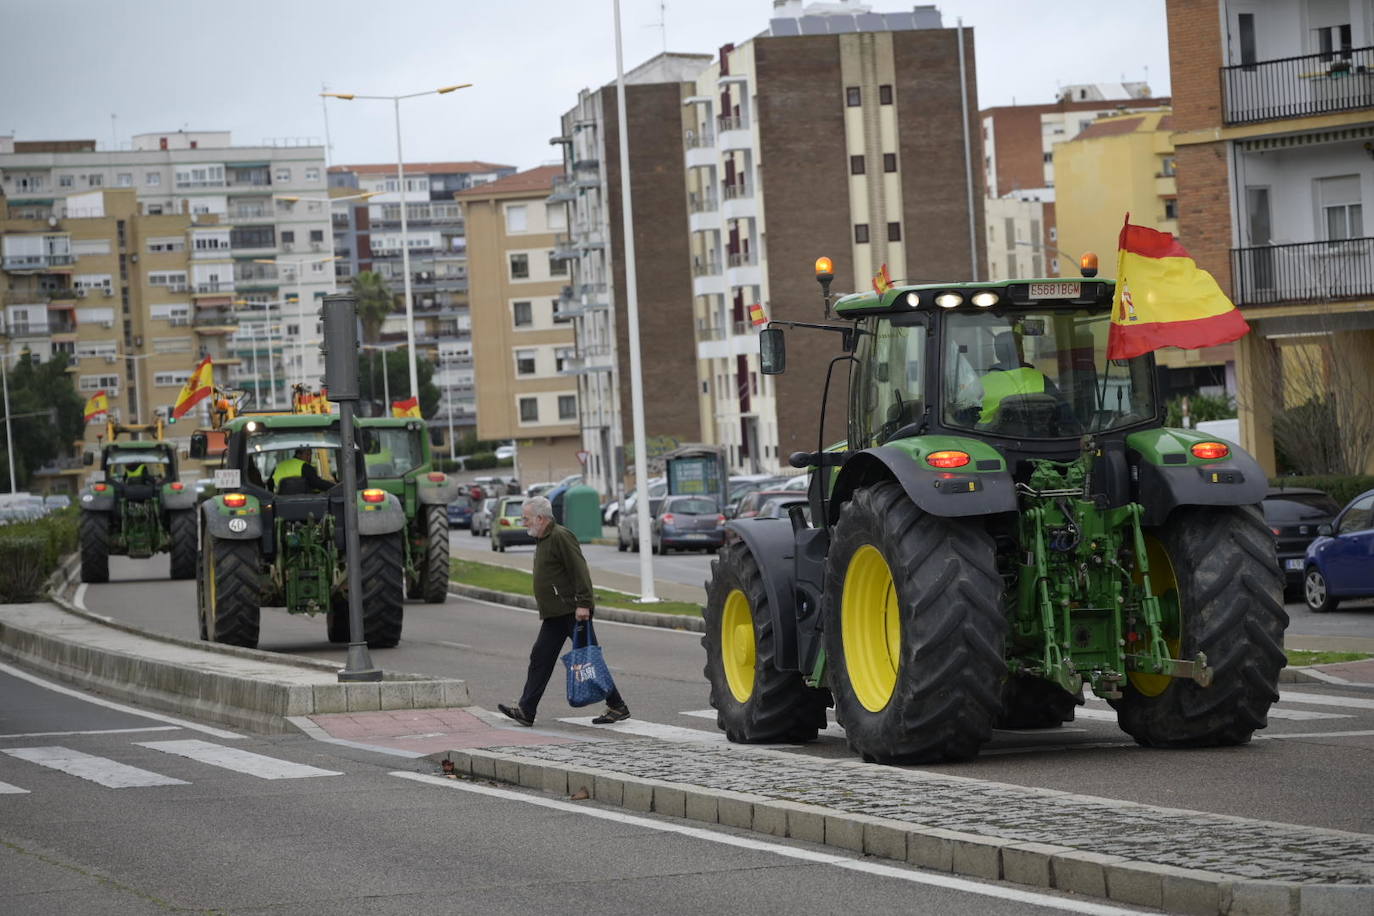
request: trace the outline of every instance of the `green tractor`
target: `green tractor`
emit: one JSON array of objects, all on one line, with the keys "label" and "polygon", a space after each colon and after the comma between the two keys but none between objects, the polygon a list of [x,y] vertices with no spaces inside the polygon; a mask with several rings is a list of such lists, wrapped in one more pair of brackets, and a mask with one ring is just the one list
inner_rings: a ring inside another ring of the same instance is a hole
[{"label": "green tractor", "polygon": [[[147,558],[164,551],[170,554],[170,578],[187,580],[195,575],[195,491],[179,481],[175,445],[162,440],[161,420],[157,424],[132,426],[107,425],[106,441],[101,450],[99,478],[86,485],[80,496],[81,518],[79,531],[82,582],[101,583],[109,580],[109,555]],[[120,433],[151,434],[151,439],[117,440]],[[94,464],[94,454],[86,453],[85,464]]]},{"label": "green tractor", "polygon": [[[359,490],[347,495],[337,475],[342,456],[339,417],[325,414],[247,414],[228,421],[222,429],[228,435],[221,468],[215,472],[216,493],[200,503],[200,561],[196,567],[200,638],[250,648],[258,644],[261,607],[283,605],[290,614],[325,614],[329,642],[350,641],[344,517],[345,499],[357,500],[364,639],[370,648],[393,647],[399,642],[403,623],[403,571],[405,516],[397,497],[367,484],[361,453],[357,451]],[[199,430],[191,439],[191,457],[206,457],[208,433]]]},{"label": "green tractor", "polygon": [[[849,373],[847,442],[791,455],[792,467],[812,469],[807,512],[796,506],[790,519],[733,521],[733,540],[712,565],[702,642],[718,726],[735,742],[799,742],[814,738],[830,704],[851,748],[870,761],[896,764],[972,759],[996,729],[1049,728],[1071,721],[1085,684],[1115,709],[1120,727],[1143,746],[1188,747],[1243,744],[1265,724],[1285,659],[1281,639],[1287,623],[1273,538],[1256,508],[1267,488],[1262,467],[1236,445],[1188,430],[1164,428],[1153,355],[1109,361],[1107,351],[1114,281],[1084,278],[909,286],[846,296],[834,303],[840,323],[773,322],[838,332]],[[761,371],[775,375],[785,369],[784,331],[772,326],[761,333]],[[829,277],[817,262],[829,316]]]},{"label": "green tractor", "polygon": [[358,423],[364,445],[364,456],[371,485],[385,490],[399,499],[406,515],[405,561],[407,597],[441,604],[447,599],[450,576],[450,553],[448,505],[459,497],[459,482],[443,473],[433,470],[431,444],[427,426],[422,419],[393,418],[359,418]]}]

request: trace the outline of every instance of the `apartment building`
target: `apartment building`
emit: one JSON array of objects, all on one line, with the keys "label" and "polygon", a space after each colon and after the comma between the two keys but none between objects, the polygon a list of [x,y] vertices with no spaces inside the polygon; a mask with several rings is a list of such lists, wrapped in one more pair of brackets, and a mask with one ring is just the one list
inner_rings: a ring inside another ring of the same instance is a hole
[{"label": "apartment building", "polygon": [[[335,202],[332,219],[335,276],[342,289],[361,271],[371,270],[380,273],[396,296],[396,310],[380,329],[384,344],[402,343],[406,340],[404,247],[409,252],[410,286],[417,352],[437,361],[433,381],[442,394],[439,410],[430,420],[446,431],[449,423],[468,431],[475,425],[477,413],[473,379],[471,321],[468,304],[468,260],[466,232],[461,207],[454,194],[516,173],[513,166],[476,161],[406,163],[403,167],[405,189],[402,195],[395,163],[330,166],[328,179]],[[403,197],[406,217],[404,233],[401,218]]]},{"label": "apartment building", "polygon": [[898,283],[980,278],[984,263],[982,138],[978,129],[973,30],[943,28],[939,10],[925,5],[904,13],[877,13],[856,4],[777,3],[768,31],[737,46],[727,45],[699,76],[685,105],[689,121],[684,135],[697,366],[704,440],[726,446],[732,467],[742,471],[774,471],[786,467],[785,455],[843,438],[848,373],[836,371],[822,431],[817,428],[827,364],[839,353],[834,335],[799,330],[788,334],[790,372],[773,378],[758,373],[758,330],[748,319],[750,305],[761,304],[768,319],[818,321],[825,316],[811,265],[822,254],[834,260],[836,293],[868,288],[882,264]]},{"label": "apartment building", "polygon": [[[313,301],[333,288],[323,151],[319,146],[234,146],[227,130],[136,134],[125,149],[97,150],[94,140],[22,142],[0,137],[0,185],[9,219],[43,221],[102,219],[108,205],[124,216],[126,235],[112,240],[111,256],[121,256],[122,274],[109,274],[112,293],[123,311],[109,339],[135,363],[143,354],[132,330],[142,316],[135,314],[134,289],[158,287],[158,293],[147,300],[148,321],[183,320],[203,338],[216,335],[227,362],[217,380],[248,390],[265,407],[287,404],[292,381],[314,381],[321,373]],[[155,228],[158,216],[168,218],[168,232],[135,238],[128,234],[131,213]],[[156,402],[139,396],[126,405],[133,415],[144,418]],[[141,396],[142,372],[130,367],[123,387]],[[185,263],[168,267],[166,255]],[[198,344],[187,357],[188,362],[203,348]]]},{"label": "apartment building", "polygon": [[[567,228],[556,241],[555,257],[569,264],[568,277],[558,296],[558,315],[573,322],[577,349],[562,371],[577,384],[583,452],[587,452],[585,474],[589,482],[606,495],[620,493],[624,472],[633,467],[631,385],[617,94],[614,83],[595,90],[581,90],[576,105],[561,117],[561,131],[552,141],[563,153],[564,173],[555,177],[548,203],[567,210]],[[709,55],[661,54],[625,73],[631,199],[633,203],[637,304],[643,362],[645,435],[651,457],[685,442],[701,441],[702,427],[697,399],[687,394],[699,384],[695,365],[687,201],[681,139],[687,123],[684,101],[692,92],[692,80],[711,60]]]},{"label": "apartment building", "polygon": [[[565,205],[548,202],[555,178],[563,174],[562,166],[552,165],[519,172],[455,194],[468,230],[467,260],[473,338],[481,343],[469,354],[477,393],[477,436],[482,439],[515,439],[517,443],[517,472],[523,481],[555,480],[583,470],[577,456],[582,444],[576,379],[566,373],[576,358],[573,328],[557,311],[570,274],[568,261],[554,253],[558,237],[567,230]],[[439,345],[441,360],[456,349],[441,341]]]},{"label": "apartment building", "polygon": [[[1197,264],[1213,273],[1249,322],[1252,331],[1236,343],[1237,393],[1242,442],[1272,474],[1276,468],[1275,419],[1314,404],[1328,404],[1338,417],[1358,415],[1374,398],[1374,239],[1363,216],[1363,202],[1374,200],[1374,6],[1367,0],[1273,0],[1265,3],[1212,0],[1167,0],[1180,232]],[[1342,446],[1356,445],[1353,426],[1342,432]],[[1374,468],[1374,456],[1365,451],[1365,467]]]}]

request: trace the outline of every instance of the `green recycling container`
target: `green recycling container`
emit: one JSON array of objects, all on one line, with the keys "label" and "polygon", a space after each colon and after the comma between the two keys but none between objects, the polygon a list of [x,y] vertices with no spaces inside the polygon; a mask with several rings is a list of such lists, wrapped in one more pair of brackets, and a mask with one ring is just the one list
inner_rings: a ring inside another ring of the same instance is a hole
[{"label": "green recycling container", "polygon": [[587,543],[602,535],[602,518],[599,494],[592,486],[578,485],[568,489],[563,498],[563,513],[564,525],[575,534],[580,543]]}]

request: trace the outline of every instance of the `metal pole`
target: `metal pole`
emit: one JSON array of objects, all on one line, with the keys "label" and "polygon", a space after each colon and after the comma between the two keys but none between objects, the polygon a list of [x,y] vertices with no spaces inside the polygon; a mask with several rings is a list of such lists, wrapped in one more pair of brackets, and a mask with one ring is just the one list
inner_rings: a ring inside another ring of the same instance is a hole
[{"label": "metal pole", "polygon": [[269,406],[276,407],[276,381],[274,361],[274,341],[275,337],[271,323],[271,305],[268,309],[267,341],[268,347],[267,358],[270,382],[269,387]]},{"label": "metal pole", "polygon": [[400,99],[397,97],[393,99],[394,106],[397,150],[397,171],[400,196],[403,268],[403,283],[409,367],[410,395],[418,398],[418,378],[412,298],[412,283],[408,239],[408,228],[406,194],[404,176],[400,123],[399,104]]},{"label": "metal pole", "polygon": [[964,31],[961,17],[957,21],[957,35],[962,115],[963,140],[968,216],[968,228],[970,248],[971,278],[975,282],[980,279],[979,262],[977,252],[977,228],[975,222],[975,209],[969,122],[968,88],[965,59],[964,38]]},{"label": "metal pole", "polygon": [[453,413],[454,409],[453,396],[452,365],[450,359],[450,365],[446,366],[447,387],[447,394],[448,434],[450,457],[451,462],[456,462],[456,446],[454,436]]},{"label": "metal pole", "polygon": [[381,349],[383,365],[384,405],[382,416],[391,416],[392,405],[389,393],[389,367],[387,357],[388,349]]},{"label": "metal pole", "polygon": [[12,496],[17,493],[15,466],[12,431],[10,415],[11,413],[8,392],[8,353],[0,351],[0,383],[3,387],[3,403],[5,418],[6,444]]},{"label": "metal pole", "polygon": [[639,494],[636,505],[640,553],[641,602],[657,602],[652,563],[646,435],[644,425],[644,406],[638,308],[631,184],[621,29],[620,1],[613,0],[615,25],[615,43],[617,74],[616,84],[621,194],[628,324],[628,338],[631,366],[631,394],[634,431],[636,480]]},{"label": "metal pole", "polygon": [[382,671],[373,665],[363,634],[364,628],[362,612],[360,563],[356,561],[361,555],[358,524],[357,491],[357,472],[354,454],[354,399],[339,400],[342,481],[344,486],[344,523],[347,561],[348,601],[350,637],[345,668],[338,673],[338,681],[382,681]]},{"label": "metal pole", "polygon": [[257,325],[253,323],[250,327],[252,331],[251,344],[252,348],[251,357],[251,364],[254,383],[254,398],[255,406],[261,406],[260,376],[259,375],[257,358]]},{"label": "metal pole", "polygon": [[298,294],[297,299],[297,313],[298,321],[297,344],[299,368],[299,381],[303,388],[309,389],[306,372],[305,361],[306,317],[303,297]]}]

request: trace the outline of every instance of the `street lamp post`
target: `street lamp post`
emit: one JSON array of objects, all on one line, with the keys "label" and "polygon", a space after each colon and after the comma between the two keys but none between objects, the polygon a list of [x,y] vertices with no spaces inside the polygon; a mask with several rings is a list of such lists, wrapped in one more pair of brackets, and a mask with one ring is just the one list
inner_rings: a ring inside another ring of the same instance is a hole
[{"label": "street lamp post", "polygon": [[[306,338],[306,317],[305,302],[299,292],[295,296],[296,314],[298,321],[297,346],[297,354],[299,366],[299,383],[308,388],[305,366]],[[300,269],[308,265],[337,261],[338,255],[314,259],[307,259],[292,263]],[[285,300],[272,300],[264,304],[270,310],[272,306],[276,306],[282,315],[281,306],[291,303],[289,298]],[[266,258],[264,259],[254,259],[254,263],[277,265],[276,258]],[[235,306],[251,304],[248,300],[235,300]],[[331,288],[335,285],[334,278],[331,271],[329,284]],[[299,272],[296,281],[298,291],[301,280]]]},{"label": "street lamp post", "polygon": [[453,396],[453,388],[452,353],[449,360],[445,360],[446,396],[446,410],[448,422],[448,441],[451,461],[456,463],[456,445],[454,437],[454,430],[453,413],[454,409]]},{"label": "street lamp post", "polygon": [[397,152],[397,176],[401,218],[403,274],[403,288],[409,361],[410,395],[418,398],[418,374],[415,342],[408,234],[407,208],[403,161],[399,102],[403,99],[413,98],[433,94],[446,94],[458,89],[470,87],[472,83],[464,83],[421,92],[390,96],[324,92],[321,96],[349,100],[361,99],[372,100],[391,100],[393,105]]},{"label": "street lamp post", "polygon": [[[384,407],[383,416],[390,416],[391,402],[389,391],[388,362],[387,353],[402,345],[400,344],[363,344],[358,347],[362,350],[373,350],[378,351],[382,354],[383,366]],[[375,397],[375,390],[372,395]]]},{"label": "street lamp post", "polygon": [[11,491],[12,495],[17,493],[14,453],[8,390],[8,359],[9,355],[7,351],[0,351],[0,385],[3,385],[3,405],[5,417],[6,447],[8,457]]}]

